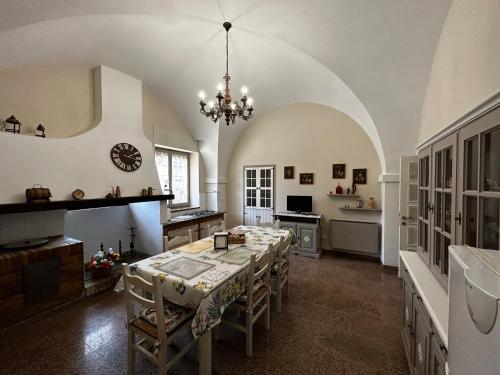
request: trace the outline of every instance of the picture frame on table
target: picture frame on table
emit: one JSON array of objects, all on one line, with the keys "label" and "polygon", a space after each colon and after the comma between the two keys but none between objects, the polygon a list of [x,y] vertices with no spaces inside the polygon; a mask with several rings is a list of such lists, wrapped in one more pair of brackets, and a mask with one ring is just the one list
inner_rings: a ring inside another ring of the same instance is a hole
[{"label": "picture frame on table", "polygon": [[367,170],[366,168],[363,168],[359,169],[353,169],[353,183],[357,185],[362,184],[367,184]]},{"label": "picture frame on table", "polygon": [[294,171],[295,166],[285,166],[284,169],[284,179],[293,179],[295,178]]},{"label": "picture frame on table", "polygon": [[333,164],[332,167],[332,178],[335,179],[345,179],[346,177],[346,164]]},{"label": "picture frame on table", "polygon": [[312,173],[300,173],[300,184],[303,184],[310,185],[314,184],[314,174]]}]

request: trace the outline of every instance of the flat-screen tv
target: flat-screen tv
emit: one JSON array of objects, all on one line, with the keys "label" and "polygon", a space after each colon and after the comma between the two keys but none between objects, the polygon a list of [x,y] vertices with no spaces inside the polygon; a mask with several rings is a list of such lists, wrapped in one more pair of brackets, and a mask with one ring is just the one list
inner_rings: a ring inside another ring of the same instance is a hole
[{"label": "flat-screen tv", "polygon": [[288,195],[287,198],[287,211],[292,211],[296,212],[307,213],[312,212],[312,196],[302,196]]}]

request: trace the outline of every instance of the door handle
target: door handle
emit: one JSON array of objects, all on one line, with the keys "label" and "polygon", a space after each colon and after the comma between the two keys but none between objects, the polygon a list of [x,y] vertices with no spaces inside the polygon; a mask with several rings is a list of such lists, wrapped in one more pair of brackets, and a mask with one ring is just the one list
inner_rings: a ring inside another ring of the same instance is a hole
[{"label": "door handle", "polygon": [[404,221],[402,221],[401,224],[402,226],[406,226],[406,222]]},{"label": "door handle", "polygon": [[461,225],[461,219],[462,221],[461,213],[460,214],[459,212],[458,217],[455,217],[455,221],[459,224],[457,225]]}]

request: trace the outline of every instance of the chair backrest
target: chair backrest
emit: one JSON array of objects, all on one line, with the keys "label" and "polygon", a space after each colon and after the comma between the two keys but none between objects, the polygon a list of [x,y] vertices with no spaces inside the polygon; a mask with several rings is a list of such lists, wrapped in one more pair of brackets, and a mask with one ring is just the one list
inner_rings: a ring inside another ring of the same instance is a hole
[{"label": "chair backrest", "polygon": [[247,299],[246,302],[248,307],[253,306],[253,301],[254,287],[260,280],[265,286],[270,287],[270,275],[272,264],[272,247],[271,243],[268,247],[268,251],[265,253],[258,259],[254,253],[250,258],[250,262],[248,270],[248,274],[246,290]]},{"label": "chair backrest", "polygon": [[127,322],[129,322],[136,317],[134,303],[137,303],[141,306],[154,309],[156,314],[157,334],[159,339],[163,339],[166,337],[165,320],[163,314],[164,309],[163,304],[163,299],[161,291],[161,283],[158,276],[153,276],[153,282],[151,283],[139,276],[131,273],[129,265],[125,263],[122,266],[122,274],[126,295],[127,317]]},{"label": "chair backrest", "polygon": [[276,262],[278,266],[277,273],[277,274],[281,276],[281,272],[283,267],[284,266],[288,263],[292,239],[292,233],[290,229],[288,237],[285,240],[283,236],[280,239],[280,246],[278,250],[278,255],[276,258]]},{"label": "chair backrest", "polygon": [[217,232],[222,232],[226,230],[225,226],[225,222],[226,221],[222,220],[219,225],[212,226],[209,224],[207,224],[206,229],[207,237],[212,235]]},{"label": "chair backrest", "polygon": [[169,240],[168,236],[164,236],[163,251],[164,252],[171,250],[189,243],[193,242],[192,230],[188,228],[187,233],[187,235],[183,236],[177,236]]}]

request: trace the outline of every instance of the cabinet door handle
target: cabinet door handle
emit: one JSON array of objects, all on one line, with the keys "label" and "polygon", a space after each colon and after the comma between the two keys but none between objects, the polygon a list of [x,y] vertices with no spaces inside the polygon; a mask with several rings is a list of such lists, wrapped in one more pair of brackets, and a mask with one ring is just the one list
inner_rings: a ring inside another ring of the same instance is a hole
[{"label": "cabinet door handle", "polygon": [[460,214],[459,212],[458,217],[455,217],[455,221],[459,224],[457,225],[461,225],[462,217],[461,218],[461,213]]},{"label": "cabinet door handle", "polygon": [[417,295],[417,299],[418,301],[422,301],[422,298],[421,297]]}]

